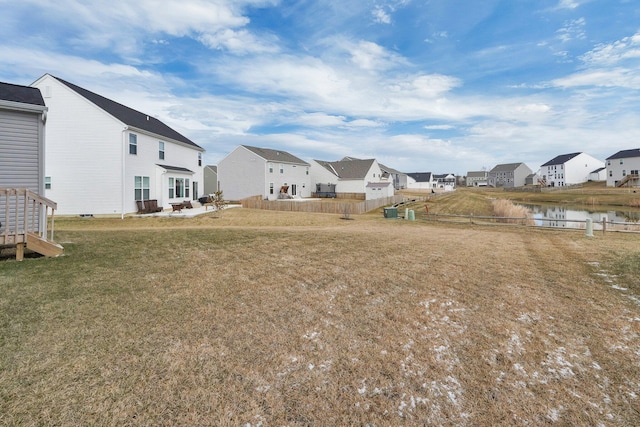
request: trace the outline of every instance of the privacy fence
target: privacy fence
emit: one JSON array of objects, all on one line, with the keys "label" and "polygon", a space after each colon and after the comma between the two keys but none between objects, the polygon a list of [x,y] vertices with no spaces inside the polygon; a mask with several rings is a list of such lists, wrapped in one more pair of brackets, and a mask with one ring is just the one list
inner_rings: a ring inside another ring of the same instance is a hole
[{"label": "privacy fence", "polygon": [[247,198],[240,201],[243,208],[284,211],[339,214],[362,214],[384,206],[400,203],[404,200],[403,196],[396,195],[392,197],[369,200],[359,202],[337,199],[300,199],[264,200],[260,196]]}]

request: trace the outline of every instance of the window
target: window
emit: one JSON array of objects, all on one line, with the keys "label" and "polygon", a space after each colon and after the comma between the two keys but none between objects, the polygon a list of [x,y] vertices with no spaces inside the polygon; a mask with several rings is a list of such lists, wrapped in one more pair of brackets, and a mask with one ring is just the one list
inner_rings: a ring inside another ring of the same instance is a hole
[{"label": "window", "polygon": [[268,163],[268,169],[269,173],[273,173],[273,163],[269,162],[271,163]]},{"label": "window", "polygon": [[165,146],[164,142],[160,141],[159,141],[158,145],[159,153],[159,158],[160,160],[164,160],[165,158]]},{"label": "window", "polygon": [[608,167],[609,166],[611,165],[611,161],[609,159],[607,162]]},{"label": "window", "polygon": [[137,135],[135,134],[130,133],[129,136],[129,153],[133,155],[137,155]]},{"label": "window", "polygon": [[190,198],[190,180],[183,178],[178,178],[170,177],[169,180],[168,191],[169,189],[169,198]]},{"label": "window", "polygon": [[52,188],[51,181],[51,177],[45,177],[44,183],[45,185],[45,189],[47,189],[47,190]]},{"label": "window", "polygon": [[284,168],[283,164],[279,164],[279,170],[282,175],[284,172]]},{"label": "window", "polygon": [[626,176],[626,170],[622,170],[622,175],[623,177]]},{"label": "window", "polygon": [[200,151],[198,154],[198,166],[202,166],[202,154]]},{"label": "window", "polygon": [[620,159],[620,165],[624,164],[623,163],[623,159]]},{"label": "window", "polygon": [[306,167],[306,175],[309,175],[309,167]]},{"label": "window", "polygon": [[609,177],[612,177],[613,175],[613,171],[611,170],[609,170]]},{"label": "window", "polygon": [[149,187],[150,189],[149,181],[149,177],[141,176],[134,176],[134,197],[136,201],[145,200],[149,200],[150,195],[149,194]]},{"label": "window", "polygon": [[274,194],[274,183],[269,183],[269,194],[272,195]]}]

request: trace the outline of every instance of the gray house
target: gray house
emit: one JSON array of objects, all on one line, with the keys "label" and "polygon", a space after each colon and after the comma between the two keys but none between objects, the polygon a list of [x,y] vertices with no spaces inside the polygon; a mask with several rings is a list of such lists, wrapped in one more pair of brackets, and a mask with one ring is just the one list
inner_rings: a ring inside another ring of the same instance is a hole
[{"label": "gray house", "polygon": [[25,188],[42,195],[44,194],[44,133],[47,108],[40,92],[37,88],[16,85],[0,82],[0,187]]},{"label": "gray house", "polygon": [[216,165],[206,165],[203,170],[204,178],[204,194],[213,194],[218,191],[218,173]]},{"label": "gray house", "polygon": [[489,171],[487,181],[489,186],[496,187],[520,187],[525,185],[527,176],[531,175],[533,172],[525,163],[511,163],[507,164],[499,164]]},{"label": "gray house", "polygon": [[0,82],[0,246],[16,246],[16,259],[22,260],[25,247],[47,256],[57,256],[63,252],[63,248],[53,242],[53,233],[47,237],[48,221],[47,217],[51,208],[51,223],[53,223],[53,212],[57,207],[56,203],[43,197],[45,189],[45,126],[47,111],[40,89]]}]

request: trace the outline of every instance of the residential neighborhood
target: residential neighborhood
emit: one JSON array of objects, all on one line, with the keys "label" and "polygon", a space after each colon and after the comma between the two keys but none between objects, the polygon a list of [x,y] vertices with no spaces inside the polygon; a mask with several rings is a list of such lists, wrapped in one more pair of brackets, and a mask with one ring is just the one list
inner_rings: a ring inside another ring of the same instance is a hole
[{"label": "residential neighborhood", "polygon": [[[455,191],[459,180],[468,187],[512,188],[530,186],[545,188],[560,188],[592,181],[606,181],[607,186],[639,186],[640,152],[638,148],[619,151],[603,161],[583,152],[560,154],[544,163],[535,171],[522,161],[495,165],[491,170],[469,171],[463,178],[451,173],[417,172],[406,173],[380,163],[375,158],[363,159],[345,156],[339,160],[302,159],[295,154],[275,147],[238,146],[214,165],[203,165],[204,148],[156,118],[50,74],[45,74],[28,87],[1,82],[2,116],[5,124],[0,130],[4,135],[11,129],[12,135],[2,139],[0,162],[3,166],[0,187],[28,188],[40,195],[56,202],[57,212],[63,215],[112,215],[121,216],[148,212],[148,206],[163,210],[170,209],[174,204],[197,200],[200,196],[222,191],[226,199],[238,201],[249,197],[273,201],[330,197],[360,200],[386,199],[404,189],[430,192]],[[27,128],[9,128],[6,123],[27,119],[35,137],[27,146]],[[35,157],[19,155],[31,149]],[[28,164],[33,173],[25,173]],[[25,138],[15,133],[25,131]]]}]

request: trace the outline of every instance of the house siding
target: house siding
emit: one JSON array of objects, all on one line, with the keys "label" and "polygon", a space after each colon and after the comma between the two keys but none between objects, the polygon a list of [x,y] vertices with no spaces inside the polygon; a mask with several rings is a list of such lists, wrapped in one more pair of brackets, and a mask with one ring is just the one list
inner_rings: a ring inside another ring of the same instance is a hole
[{"label": "house siding", "polygon": [[[607,159],[606,164],[606,185],[610,187],[614,187],[628,175],[633,171],[640,171],[640,156],[635,157],[628,157]],[[635,181],[626,185],[638,186],[638,181]]]},{"label": "house siding", "polygon": [[[239,146],[218,163],[218,178],[220,186],[226,200],[240,200],[248,197],[259,196],[265,199],[277,200],[280,189],[284,184],[289,186],[289,194],[292,195],[292,185],[296,185],[296,196],[303,197],[309,197],[311,193],[310,177],[307,173],[308,164],[294,164],[276,159],[266,159],[247,148],[243,146]],[[273,194],[270,194],[270,183],[273,183]],[[273,171],[269,173],[269,164],[273,165]],[[279,172],[282,164],[283,173]]]},{"label": "house siding", "polygon": [[[263,158],[243,147],[239,146],[230,153],[218,163],[218,179],[220,183],[220,188],[223,192],[225,199],[235,201],[240,200],[247,197],[256,196],[266,197],[268,189],[268,182],[266,179],[267,169],[267,162]],[[278,167],[277,163],[274,168]]]},{"label": "house siding", "polygon": [[41,139],[44,133],[40,114],[0,109],[0,187],[21,188],[26,188],[42,195],[42,185],[44,181],[41,170],[42,160],[41,151]]},{"label": "house siding", "polygon": [[[202,167],[198,165],[198,152],[203,152],[200,148],[130,127],[52,76],[47,74],[31,85],[40,89],[49,110],[47,126],[46,163],[45,176],[51,177],[51,189],[46,190],[46,197],[57,201],[59,214],[122,215],[137,212],[134,194],[135,176],[147,176],[150,181],[150,199],[157,199],[159,205],[166,208],[170,207],[168,196],[168,176],[157,171],[157,163],[190,169],[194,174],[188,176],[191,182],[202,182]],[[129,133],[137,134],[137,155],[129,154]],[[165,142],[165,159],[159,159],[158,141]]]},{"label": "house siding", "polygon": [[107,115],[96,106],[50,76],[46,76],[33,86],[39,88],[43,94],[45,103],[49,109],[47,121],[47,141],[45,149],[46,163],[45,176],[51,177],[52,187],[44,191],[46,197],[57,201],[59,214],[107,214],[120,213],[122,206],[122,175],[123,125],[113,118]]},{"label": "house siding", "polygon": [[591,172],[604,166],[604,162],[600,161],[585,153],[580,153],[562,163],[543,165],[540,169],[547,186],[557,187],[582,183],[589,181]]}]

